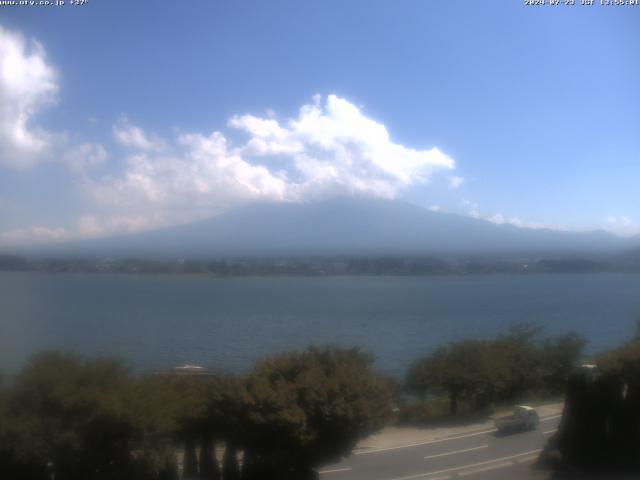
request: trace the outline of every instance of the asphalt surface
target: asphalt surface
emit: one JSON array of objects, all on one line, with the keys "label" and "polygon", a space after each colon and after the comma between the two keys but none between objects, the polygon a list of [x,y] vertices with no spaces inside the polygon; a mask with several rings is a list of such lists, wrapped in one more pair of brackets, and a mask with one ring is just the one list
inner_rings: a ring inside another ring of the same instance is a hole
[{"label": "asphalt surface", "polygon": [[546,477],[531,467],[547,440],[556,431],[560,418],[560,414],[542,418],[538,427],[535,431],[513,433],[508,435],[499,435],[495,429],[486,429],[416,444],[404,445],[358,452],[336,464],[324,466],[320,471],[320,480],[443,480],[453,478],[468,478],[472,480],[497,479],[537,479]]}]

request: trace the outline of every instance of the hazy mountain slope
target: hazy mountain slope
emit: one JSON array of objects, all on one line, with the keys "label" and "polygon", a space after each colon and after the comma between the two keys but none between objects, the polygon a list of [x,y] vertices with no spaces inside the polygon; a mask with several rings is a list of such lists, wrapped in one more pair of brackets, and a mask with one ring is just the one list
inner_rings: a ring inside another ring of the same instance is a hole
[{"label": "hazy mountain slope", "polygon": [[374,199],[336,199],[322,202],[295,204],[257,204],[231,211],[203,221],[130,236],[91,240],[58,246],[56,250],[82,255],[160,255],[183,256],[258,255],[371,254],[520,253],[579,253],[614,252],[629,247],[632,241],[603,232],[584,233],[523,229],[508,225],[496,225],[489,222],[456,215],[436,213],[403,202]]}]

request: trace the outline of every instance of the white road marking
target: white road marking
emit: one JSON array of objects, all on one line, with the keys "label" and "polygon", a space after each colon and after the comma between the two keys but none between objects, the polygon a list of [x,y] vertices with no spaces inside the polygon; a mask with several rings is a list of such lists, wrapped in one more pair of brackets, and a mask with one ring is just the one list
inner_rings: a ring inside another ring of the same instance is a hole
[{"label": "white road marking", "polygon": [[559,415],[554,415],[540,419],[540,423],[541,422],[547,421],[562,417],[562,414],[557,414]]},{"label": "white road marking", "polygon": [[427,441],[408,444],[398,446],[375,449],[366,451],[356,452],[352,453],[355,455],[359,455],[375,453],[405,448],[417,446],[428,445],[448,441],[471,437],[494,432],[497,430],[495,429],[490,429],[477,432],[434,440]]},{"label": "white road marking", "polygon": [[521,458],[515,461],[517,463],[521,463],[519,464],[525,463],[539,459],[538,458],[538,454],[527,457]]},{"label": "white road marking", "polygon": [[556,432],[557,430],[558,429],[553,429],[551,430],[543,431],[542,434],[545,435]]},{"label": "white road marking", "polygon": [[481,449],[488,448],[488,445],[481,445],[483,446],[478,446],[476,447],[459,450],[438,454],[423,457],[425,458],[423,459],[430,459],[439,457],[452,455],[462,453],[473,451]]},{"label": "white road marking", "polygon": [[[400,449],[433,444],[453,440],[471,437],[488,433],[493,433],[497,431],[497,429],[488,429],[472,433],[455,436],[439,439],[412,443],[390,447],[380,448],[362,451],[353,452],[352,455],[363,455],[396,450]],[[563,415],[559,414],[557,415],[553,415],[541,418],[539,422],[543,422],[559,418]]]},{"label": "white road marking", "polygon": [[334,473],[341,472],[350,471],[353,469],[350,467],[344,467],[346,468],[341,468],[325,470],[320,471],[317,473],[322,474]]},{"label": "white road marking", "polygon": [[[398,477],[389,480],[408,480],[427,477],[429,476],[436,475],[448,472],[463,470],[467,470],[474,467],[480,466],[512,459],[540,452],[543,449],[537,449],[508,456],[471,464],[430,472],[421,473],[408,476]],[[506,462],[505,466],[512,464]]]}]

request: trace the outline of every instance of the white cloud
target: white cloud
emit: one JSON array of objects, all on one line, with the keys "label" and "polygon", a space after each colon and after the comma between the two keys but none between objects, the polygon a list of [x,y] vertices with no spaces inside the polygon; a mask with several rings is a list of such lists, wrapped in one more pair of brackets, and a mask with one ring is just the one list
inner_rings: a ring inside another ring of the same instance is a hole
[{"label": "white cloud", "polygon": [[501,214],[496,214],[492,216],[487,218],[488,221],[492,223],[498,224],[502,224],[506,222],[506,221],[505,217]]},{"label": "white cloud", "polygon": [[518,217],[507,217],[500,213],[498,213],[486,218],[486,220],[492,223],[499,224],[509,224],[520,228],[535,229],[550,229],[564,231],[566,230],[566,227],[562,225],[549,225],[541,223],[535,222],[525,221]]},{"label": "white cloud", "polygon": [[480,218],[480,215],[479,206],[477,203],[470,201],[466,199],[462,199],[462,203],[466,209],[467,211],[467,215],[473,218]]},{"label": "white cloud", "polygon": [[70,228],[39,226],[33,226],[16,229],[0,233],[0,246],[10,246],[65,241],[77,239],[99,237],[120,234],[126,234],[149,230],[167,226],[161,215],[150,215],[138,216],[116,215],[112,216],[106,215],[85,215],[80,218],[75,226]]},{"label": "white cloud", "polygon": [[462,177],[458,176],[452,176],[448,177],[449,182],[449,186],[454,189],[456,189],[460,187],[465,181],[466,180]]},{"label": "white cloud", "polygon": [[96,167],[104,163],[108,156],[108,155],[103,145],[86,143],[77,146],[71,149],[64,154],[64,159],[73,171],[82,172],[88,169]]},{"label": "white cloud", "polygon": [[634,220],[629,217],[625,215],[609,215],[604,220],[607,229],[615,233],[626,236],[635,235],[640,234],[640,229],[638,224]]},{"label": "white cloud", "polygon": [[544,228],[544,226],[536,223],[532,223],[526,222],[517,217],[511,217],[508,219],[508,223],[521,228],[534,228],[532,229],[540,228]]},{"label": "white cloud", "polygon": [[63,228],[52,228],[44,226],[33,226],[31,227],[11,230],[0,234],[0,244],[17,244],[57,241],[68,239],[68,232]]},{"label": "white cloud", "polygon": [[44,48],[34,40],[28,43],[20,33],[7,30],[0,26],[0,163],[15,167],[23,167],[31,165],[44,155],[51,140],[51,134],[38,127],[32,125],[33,117],[45,107],[55,101],[58,89],[55,70],[47,63]]},{"label": "white cloud", "polygon": [[217,131],[208,136],[197,134],[180,135],[177,142],[183,149],[181,156],[151,156],[147,154],[140,154],[129,157],[124,175],[118,178],[108,178],[87,184],[93,196],[102,203],[146,212],[163,213],[172,221],[187,221],[217,212],[246,201],[263,199],[284,200],[286,195],[286,182],[263,166],[251,164],[228,149],[226,139]]},{"label": "white cloud", "polygon": [[497,224],[510,224],[522,228],[545,228],[542,225],[533,223],[528,223],[524,221],[517,217],[510,217],[508,218],[503,215],[499,213],[492,216],[486,218],[489,222]]},{"label": "white cloud", "polygon": [[167,222],[186,221],[207,216],[251,200],[302,201],[316,197],[335,194],[360,194],[394,198],[404,189],[416,184],[427,182],[434,171],[454,169],[454,161],[437,149],[416,150],[392,142],[384,125],[369,119],[346,100],[330,95],[322,105],[320,97],[314,97],[314,104],[304,105],[296,118],[281,123],[273,118],[262,118],[250,115],[232,117],[227,125],[245,132],[250,136],[244,143],[233,146],[220,131],[205,135],[199,133],[179,134],[169,154],[163,149],[168,143],[158,139],[152,140],[140,129],[124,122],[125,126],[113,127],[116,138],[125,145],[145,151],[130,156],[121,175],[87,181],[86,187],[99,202],[135,211],[161,213]]},{"label": "white cloud", "polygon": [[605,222],[612,226],[617,227],[632,227],[635,223],[628,217],[623,215],[615,216],[612,215],[605,218]]},{"label": "white cloud", "polygon": [[436,170],[452,170],[455,165],[453,160],[436,148],[417,150],[392,142],[385,126],[367,117],[355,106],[346,100],[330,94],[323,105],[320,95],[315,95],[313,104],[304,105],[300,110],[298,117],[281,124],[273,119],[259,118],[251,115],[235,116],[229,121],[229,126],[244,130],[251,138],[241,150],[241,154],[253,157],[273,156],[292,162],[296,190],[306,194],[329,192],[360,193],[393,198],[404,188],[427,181]]},{"label": "white cloud", "polygon": [[433,212],[439,212],[441,210],[441,206],[437,205],[432,205],[428,207],[428,211],[429,210]]},{"label": "white cloud", "polygon": [[164,221],[159,215],[145,216],[116,216],[110,217],[106,216],[98,217],[94,215],[84,215],[78,222],[74,236],[82,238],[93,237],[97,237],[109,235],[127,233],[132,233],[161,227],[165,225]]},{"label": "white cloud", "polygon": [[[108,159],[106,148],[99,144],[83,143],[68,149],[61,157],[80,178],[85,191],[100,206],[101,216],[88,215],[80,218],[76,226],[64,229],[36,226],[0,234],[3,242],[25,238],[42,239],[64,239],[143,230],[203,218],[246,202],[258,200],[299,201],[333,195],[369,195],[393,199],[410,186],[426,183],[435,172],[454,169],[455,161],[436,148],[419,150],[392,142],[385,126],[367,117],[354,105],[334,95],[323,98],[316,94],[312,103],[302,106],[297,116],[280,122],[270,110],[264,118],[251,115],[233,116],[227,126],[247,133],[248,139],[233,146],[220,131],[207,134],[178,132],[171,142],[149,133],[124,118],[112,127],[113,139],[133,152],[125,159],[123,170],[100,177],[94,170]],[[42,48],[36,45],[32,57],[25,57],[22,38],[2,31],[11,41],[20,61],[35,64],[45,86],[28,96],[24,109],[29,115],[45,102],[45,93],[52,95],[57,89],[53,72],[44,62]],[[45,143],[35,144],[39,148],[44,148]],[[32,136],[32,140],[45,138]]]},{"label": "white cloud", "polygon": [[130,124],[125,117],[118,125],[114,125],[112,131],[117,142],[126,147],[138,150],[149,151],[161,151],[166,148],[166,144],[161,138],[156,135],[148,135],[140,128]]}]

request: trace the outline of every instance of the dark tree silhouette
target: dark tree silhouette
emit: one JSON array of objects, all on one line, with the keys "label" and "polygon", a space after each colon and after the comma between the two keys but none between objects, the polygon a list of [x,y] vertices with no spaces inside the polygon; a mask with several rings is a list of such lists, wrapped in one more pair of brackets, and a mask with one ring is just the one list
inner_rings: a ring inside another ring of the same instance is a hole
[{"label": "dark tree silhouette", "polygon": [[191,437],[187,437],[184,443],[183,471],[183,480],[193,480],[198,478],[198,462],[195,443]]},{"label": "dark tree silhouette", "polygon": [[199,460],[199,471],[201,480],[220,480],[220,469],[215,454],[215,444],[210,433],[204,433],[202,439]]},{"label": "dark tree silhouette", "polygon": [[[241,478],[240,471],[238,463],[237,454],[237,450],[232,443],[227,443],[224,451],[223,460],[223,469],[222,471],[224,480],[238,480]],[[243,469],[243,471],[246,467],[246,458]]]},{"label": "dark tree silhouette", "polygon": [[[253,476],[244,478],[292,478],[301,479],[314,477],[313,467],[348,455],[359,439],[379,428],[391,413],[391,399],[387,383],[372,372],[370,356],[357,349],[343,349],[335,347],[311,348],[304,351],[274,356],[258,364],[246,384],[246,416],[244,422],[242,445],[246,450],[246,470]],[[256,474],[252,473],[255,464]]]},{"label": "dark tree silhouette", "polygon": [[623,474],[633,478],[640,475],[640,344],[637,340],[604,354],[597,359],[597,367],[580,367],[571,376],[568,384],[563,415],[557,434],[549,441],[542,456],[543,460],[550,461],[555,458],[553,465],[562,468],[568,467],[590,472],[595,471],[608,475]]}]

